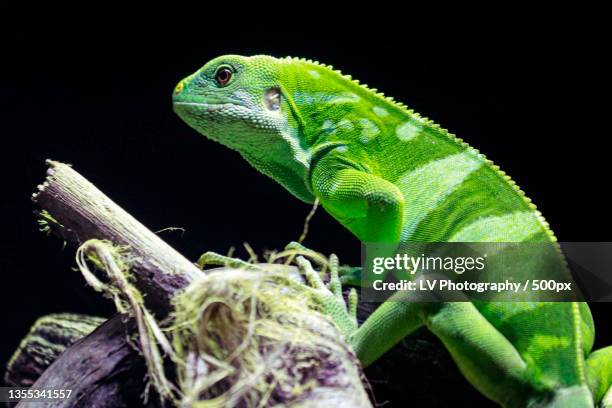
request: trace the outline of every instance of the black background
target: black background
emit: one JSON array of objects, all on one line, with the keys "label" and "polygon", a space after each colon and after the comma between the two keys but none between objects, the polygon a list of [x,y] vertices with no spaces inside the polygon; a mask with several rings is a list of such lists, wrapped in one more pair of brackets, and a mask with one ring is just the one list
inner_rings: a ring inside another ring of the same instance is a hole
[{"label": "black background", "polygon": [[[169,98],[176,83],[213,57],[226,53],[304,56],[330,64],[405,103],[451,130],[487,155],[509,173],[538,206],[561,241],[609,241],[609,203],[608,112],[596,112],[597,97],[605,79],[603,61],[609,49],[597,11],[575,10],[556,11],[502,10],[488,13],[423,11],[408,7],[400,12],[363,9],[359,15],[330,14],[327,8],[300,23],[278,15],[272,8],[244,16],[251,23],[241,23],[234,14],[239,4],[228,3],[219,10],[175,9],[155,18],[136,13],[128,18],[121,9],[108,13],[91,11],[62,20],[27,14],[3,14],[15,24],[4,27],[0,97],[2,170],[0,181],[2,211],[0,289],[1,313],[0,362],[4,364],[35,318],[51,312],[76,312],[110,316],[113,306],[87,287],[74,268],[74,247],[63,248],[61,241],[38,232],[30,196],[44,176],[46,157],[68,162],[153,231],[172,226],[185,228],[186,232],[162,232],[161,236],[192,260],[207,249],[222,252],[247,240],[259,253],[266,248],[279,248],[298,237],[309,206],[297,201],[276,183],[257,172],[236,154],[196,134],[173,114]],[[323,211],[317,212],[306,245],[326,253],[335,251],[345,263],[359,262],[359,242]],[[593,305],[597,329],[597,346],[612,344],[608,304]]]}]

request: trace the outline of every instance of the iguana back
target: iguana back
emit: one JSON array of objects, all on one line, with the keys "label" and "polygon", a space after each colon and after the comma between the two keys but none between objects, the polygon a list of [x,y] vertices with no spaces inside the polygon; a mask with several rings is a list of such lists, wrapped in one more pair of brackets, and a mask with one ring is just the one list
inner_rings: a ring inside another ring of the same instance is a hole
[{"label": "iguana back", "polygon": [[[554,242],[555,238],[539,211],[507,175],[475,149],[429,120],[385,97],[324,66],[304,61],[297,61],[287,67],[285,77],[294,79],[287,86],[294,91],[292,98],[300,115],[308,149],[314,152],[325,151],[326,146],[334,146],[339,156],[370,173],[395,184],[404,197],[404,205],[401,241],[430,242]],[[476,304],[479,310],[517,349],[524,359],[533,361],[540,371],[532,374],[543,381],[566,385],[584,383],[584,358],[590,351],[593,340],[591,316],[587,306],[569,302],[547,303],[500,302]],[[560,256],[559,271],[564,274],[565,264]]]}]

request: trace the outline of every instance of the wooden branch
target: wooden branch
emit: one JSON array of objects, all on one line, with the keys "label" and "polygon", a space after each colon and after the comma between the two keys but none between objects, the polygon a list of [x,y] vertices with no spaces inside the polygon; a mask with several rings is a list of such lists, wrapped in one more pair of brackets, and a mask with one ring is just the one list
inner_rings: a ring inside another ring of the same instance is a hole
[{"label": "wooden branch", "polygon": [[[131,270],[135,285],[145,295],[147,307],[159,315],[164,317],[170,310],[172,296],[203,272],[112,201],[91,183],[66,164],[48,160],[49,167],[46,180],[31,199],[41,207],[39,214],[50,229],[65,240],[78,245],[90,239],[96,238],[127,246],[134,260]],[[136,406],[122,403],[126,399],[138,401],[144,389],[144,362],[135,350],[127,342],[127,333],[132,331],[133,327],[125,327],[119,315],[108,321],[91,334],[65,350],[33,384],[35,388],[58,388],[73,389],[77,399],[49,402],[48,406],[54,407],[93,406]],[[22,402],[17,407],[26,407],[36,403]],[[123,388],[122,384],[130,383],[131,387]]]},{"label": "wooden branch", "polygon": [[106,320],[98,317],[65,313],[46,315],[38,320],[32,325],[29,333],[22,341],[18,349],[8,363],[4,380],[7,385],[15,387],[30,387],[59,355],[68,347],[92,332]]},{"label": "wooden branch", "polygon": [[108,240],[117,245],[127,245],[134,258],[132,269],[136,287],[143,293],[147,294],[146,303],[148,308],[154,312],[162,315],[169,310],[170,300],[176,291],[183,288],[202,272],[193,264],[106,196],[91,183],[69,166],[55,161],[47,160],[49,166],[47,180],[38,187],[38,192],[31,198],[45,211],[40,214],[55,233],[59,234],[63,239],[79,244],[94,238]]},{"label": "wooden branch", "polygon": [[[78,408],[93,407],[120,407],[143,406],[140,397],[144,389],[144,379],[146,371],[144,362],[126,340],[130,325],[125,325],[120,315],[116,315],[97,328],[94,332],[69,347],[40,377],[32,387],[72,390],[71,399],[44,402],[46,407]],[[18,403],[17,408],[36,408],[41,406],[39,402],[26,402]]]},{"label": "wooden branch", "polygon": [[[80,244],[90,239],[108,240],[114,244],[124,245],[133,260],[130,271],[135,285],[145,298],[146,306],[160,316],[166,316],[171,310],[171,300],[176,293],[203,273],[199,269],[113,202],[88,181],[67,165],[48,160],[49,167],[47,180],[39,188],[39,192],[33,195],[33,199],[42,209],[40,215],[51,230],[68,241]],[[124,323],[118,315],[99,327],[93,332],[66,349],[44,372],[33,385],[34,388],[73,389],[73,399],[46,402],[46,407],[105,407],[142,406],[139,399],[144,389],[145,362],[127,342],[127,335],[134,332],[133,322]],[[301,402],[308,406],[334,401],[334,406],[369,406],[369,399],[356,396],[365,394],[363,388],[348,385],[347,378],[353,378],[361,372],[356,359],[345,344],[346,357],[336,356],[348,370],[339,368],[334,375],[325,368],[325,359],[320,361],[321,372],[313,372],[323,380],[329,380],[326,384],[313,390],[308,400]],[[23,401],[17,407],[35,407],[41,404]],[[273,346],[270,358],[278,358],[277,351]],[[293,367],[292,361],[285,361],[286,367]],[[331,336],[341,342],[340,334]],[[290,360],[295,357],[287,355],[286,359]]]}]

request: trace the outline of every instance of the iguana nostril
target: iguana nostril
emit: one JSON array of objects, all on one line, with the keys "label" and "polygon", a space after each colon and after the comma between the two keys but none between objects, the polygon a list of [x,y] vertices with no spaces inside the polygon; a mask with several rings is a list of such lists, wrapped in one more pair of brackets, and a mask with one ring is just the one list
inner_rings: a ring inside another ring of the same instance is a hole
[{"label": "iguana nostril", "polygon": [[185,86],[184,81],[180,81],[176,86],[174,90],[174,95],[176,95],[180,94],[183,90]]}]

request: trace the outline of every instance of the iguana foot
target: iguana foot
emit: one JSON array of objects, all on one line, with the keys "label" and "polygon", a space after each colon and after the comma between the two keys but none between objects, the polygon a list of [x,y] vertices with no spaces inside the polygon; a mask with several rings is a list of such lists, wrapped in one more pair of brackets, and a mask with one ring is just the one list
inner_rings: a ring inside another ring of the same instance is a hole
[{"label": "iguana foot", "polygon": [[[306,247],[300,243],[293,241],[286,246],[284,252],[292,252],[297,255],[301,255],[310,259],[317,264],[322,266],[325,271],[329,266],[329,259],[322,254]],[[338,273],[341,285],[360,287],[362,267],[342,266],[338,266]]]},{"label": "iguana foot", "polygon": [[357,319],[357,309],[358,299],[356,290],[352,288],[348,295],[348,303],[343,297],[341,280],[338,275],[338,259],[336,255],[332,254],[329,259],[328,264],[330,271],[330,279],[326,286],[318,272],[314,270],[311,263],[305,257],[300,255],[296,259],[297,264],[300,271],[304,276],[309,286],[311,287],[317,301],[321,306],[321,311],[332,319],[347,339],[356,331],[358,326]]},{"label": "iguana foot", "polygon": [[[333,320],[347,339],[357,330],[357,310],[358,298],[356,290],[351,288],[346,302],[342,292],[342,280],[339,276],[340,268],[337,255],[333,254],[328,258],[317,252],[306,248],[299,243],[293,242],[286,247],[284,252],[276,254],[275,259],[296,256],[295,261],[301,274],[306,279],[306,284],[314,296],[315,300],[321,307],[321,311]],[[207,265],[215,265],[252,270],[260,270],[260,266],[240,259],[212,252],[206,252],[199,259],[197,263],[199,267],[203,268]],[[322,267],[322,272],[329,268],[330,276],[329,282],[325,284],[320,275],[313,267],[311,263],[306,256]]]},{"label": "iguana foot", "polygon": [[355,267],[347,265],[339,266],[339,273],[341,284],[356,287],[361,287],[362,267]]}]

